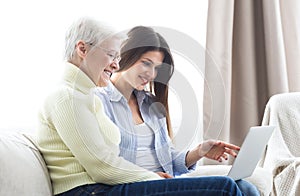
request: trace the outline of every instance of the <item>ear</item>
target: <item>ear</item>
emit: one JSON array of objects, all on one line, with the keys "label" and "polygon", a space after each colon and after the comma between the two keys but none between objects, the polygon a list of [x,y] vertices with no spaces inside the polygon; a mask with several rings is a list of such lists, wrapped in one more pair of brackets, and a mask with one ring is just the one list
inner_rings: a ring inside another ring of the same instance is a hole
[{"label": "ear", "polygon": [[87,48],[85,42],[81,40],[79,40],[76,45],[76,51],[79,57],[80,56],[81,58],[85,58],[87,54]]}]

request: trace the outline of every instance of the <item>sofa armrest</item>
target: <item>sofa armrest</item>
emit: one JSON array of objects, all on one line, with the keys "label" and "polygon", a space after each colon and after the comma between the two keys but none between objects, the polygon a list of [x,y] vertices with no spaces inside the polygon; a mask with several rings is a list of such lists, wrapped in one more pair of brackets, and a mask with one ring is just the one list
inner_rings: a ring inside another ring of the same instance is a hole
[{"label": "sofa armrest", "polygon": [[1,159],[0,176],[0,195],[8,195],[12,196],[16,195],[41,196],[48,196],[52,195],[52,188],[48,172],[46,166],[42,157],[38,150],[32,142],[26,137],[22,134],[13,132],[14,133],[0,131],[0,155]]}]

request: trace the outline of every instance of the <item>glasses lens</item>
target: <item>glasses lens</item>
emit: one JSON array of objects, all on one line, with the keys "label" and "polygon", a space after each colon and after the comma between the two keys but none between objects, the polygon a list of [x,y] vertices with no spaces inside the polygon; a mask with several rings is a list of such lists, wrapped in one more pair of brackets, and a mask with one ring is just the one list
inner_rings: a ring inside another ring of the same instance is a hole
[{"label": "glasses lens", "polygon": [[113,61],[118,62],[120,62],[121,58],[119,55],[116,55],[114,59],[113,60]]},{"label": "glasses lens", "polygon": [[97,48],[99,48],[106,52],[108,56],[113,57],[113,59],[112,60],[118,63],[121,59],[121,56],[117,54],[114,55],[110,54],[108,49],[98,46],[96,46],[92,43],[86,43]]}]

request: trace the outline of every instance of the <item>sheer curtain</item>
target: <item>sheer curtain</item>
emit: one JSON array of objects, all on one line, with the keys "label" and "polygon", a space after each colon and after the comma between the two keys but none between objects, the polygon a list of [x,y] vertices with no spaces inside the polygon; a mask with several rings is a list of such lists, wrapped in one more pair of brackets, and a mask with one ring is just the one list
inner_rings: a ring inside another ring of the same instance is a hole
[{"label": "sheer curtain", "polygon": [[239,145],[241,144],[250,126],[260,125],[261,123],[265,106],[268,100],[272,95],[285,92],[300,91],[300,1],[296,0],[228,0],[224,1],[214,0],[209,0],[207,26],[205,79],[204,96],[204,139],[212,138],[224,140]]}]

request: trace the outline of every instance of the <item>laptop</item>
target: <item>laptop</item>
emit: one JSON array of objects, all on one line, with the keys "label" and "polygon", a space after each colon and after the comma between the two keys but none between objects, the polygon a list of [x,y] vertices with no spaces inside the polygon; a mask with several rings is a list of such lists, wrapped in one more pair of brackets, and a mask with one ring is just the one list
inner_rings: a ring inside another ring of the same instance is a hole
[{"label": "laptop", "polygon": [[245,138],[236,158],[235,159],[231,168],[228,174],[226,175],[236,180],[238,180],[251,176],[257,165],[265,150],[267,144],[275,128],[275,126],[258,126],[254,127],[251,127]]}]

